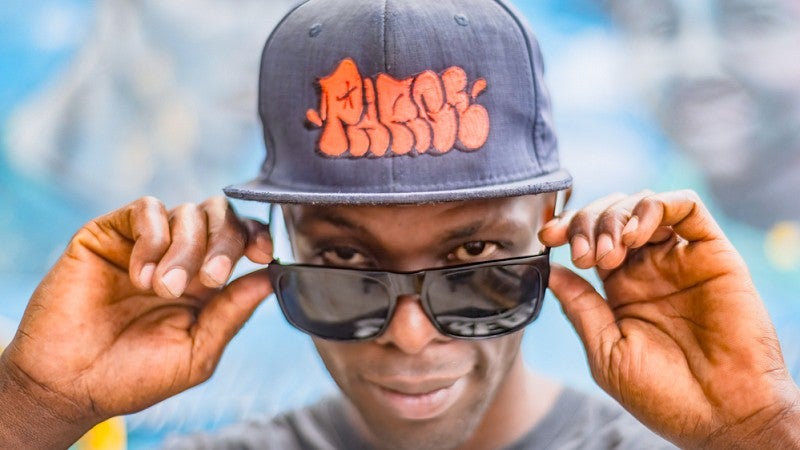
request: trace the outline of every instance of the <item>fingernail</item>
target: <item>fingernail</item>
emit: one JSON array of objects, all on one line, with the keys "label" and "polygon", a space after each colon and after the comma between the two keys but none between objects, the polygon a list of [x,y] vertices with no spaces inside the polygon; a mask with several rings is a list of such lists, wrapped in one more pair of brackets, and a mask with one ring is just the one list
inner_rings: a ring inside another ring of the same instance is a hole
[{"label": "fingernail", "polygon": [[597,260],[601,259],[613,250],[614,246],[613,240],[609,234],[604,233],[600,235],[598,239],[597,246]]},{"label": "fingernail", "polygon": [[215,282],[221,285],[226,282],[230,273],[232,266],[231,260],[227,256],[219,255],[214,257],[205,264],[204,272]]},{"label": "fingernail", "polygon": [[637,216],[632,216],[629,220],[625,226],[622,231],[622,235],[624,236],[634,232],[638,229],[639,224],[639,220]]},{"label": "fingernail", "polygon": [[156,265],[152,263],[149,263],[144,265],[140,272],[139,277],[139,281],[142,286],[146,289],[150,289],[152,286],[152,279],[155,269]]},{"label": "fingernail", "polygon": [[571,245],[571,250],[572,258],[574,261],[579,259],[587,254],[590,250],[590,246],[588,241],[583,235],[578,235],[572,238]]},{"label": "fingernail", "polygon": [[163,277],[162,280],[169,293],[178,298],[182,294],[186,286],[187,280],[187,274],[185,270],[180,268],[175,268],[166,273]]}]

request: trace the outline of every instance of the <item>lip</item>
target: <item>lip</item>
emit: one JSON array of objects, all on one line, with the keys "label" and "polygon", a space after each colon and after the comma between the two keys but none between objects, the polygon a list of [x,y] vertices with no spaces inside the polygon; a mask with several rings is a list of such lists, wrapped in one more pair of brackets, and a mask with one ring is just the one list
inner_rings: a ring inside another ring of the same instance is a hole
[{"label": "lip", "polygon": [[371,382],[376,396],[381,403],[398,418],[409,420],[425,420],[432,419],[444,413],[460,398],[466,384],[463,378],[450,379],[422,380],[415,382],[410,382],[402,380],[384,380],[377,382]]}]

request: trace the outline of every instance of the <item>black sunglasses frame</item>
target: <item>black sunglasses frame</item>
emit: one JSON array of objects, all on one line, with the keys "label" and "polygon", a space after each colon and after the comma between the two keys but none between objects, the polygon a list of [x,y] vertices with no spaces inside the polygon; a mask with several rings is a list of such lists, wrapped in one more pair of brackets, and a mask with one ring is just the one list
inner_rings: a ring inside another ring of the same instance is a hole
[{"label": "black sunglasses frame", "polygon": [[[537,255],[517,257],[405,272],[384,271],[371,269],[356,269],[304,264],[292,264],[282,265],[277,259],[270,263],[267,269],[277,299],[284,316],[291,325],[307,334],[327,340],[344,341],[362,341],[374,339],[383,334],[391,321],[395,311],[398,297],[402,295],[417,295],[427,318],[441,334],[452,338],[472,340],[498,337],[518,331],[534,321],[540,313],[548,283],[550,270],[549,257],[549,247],[544,252]],[[439,322],[432,310],[428,289],[432,278],[429,274],[442,276],[489,267],[499,267],[509,265],[529,265],[539,274],[538,290],[530,303],[533,309],[529,316],[522,322],[510,328],[493,333],[476,336],[460,335],[447,331]],[[375,281],[384,286],[388,294],[388,309],[385,320],[378,331],[365,337],[347,337],[322,335],[299,324],[293,317],[288,302],[281,291],[281,279],[287,274],[294,271],[313,271],[318,273],[345,274]]]}]

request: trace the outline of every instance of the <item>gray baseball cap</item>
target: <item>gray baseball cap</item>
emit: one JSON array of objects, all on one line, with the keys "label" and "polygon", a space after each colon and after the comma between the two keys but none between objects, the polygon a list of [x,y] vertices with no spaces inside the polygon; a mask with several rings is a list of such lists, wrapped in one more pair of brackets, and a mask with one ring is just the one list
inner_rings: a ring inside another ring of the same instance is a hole
[{"label": "gray baseball cap", "polygon": [[543,81],[543,62],[538,43],[522,16],[511,5],[499,0],[310,0],[293,9],[270,35],[263,52],[259,88],[259,109],[267,152],[259,177],[247,183],[227,187],[224,192],[232,198],[277,203],[346,204],[381,204],[437,202],[513,196],[556,191],[571,186],[571,176],[560,168],[549,95]]}]

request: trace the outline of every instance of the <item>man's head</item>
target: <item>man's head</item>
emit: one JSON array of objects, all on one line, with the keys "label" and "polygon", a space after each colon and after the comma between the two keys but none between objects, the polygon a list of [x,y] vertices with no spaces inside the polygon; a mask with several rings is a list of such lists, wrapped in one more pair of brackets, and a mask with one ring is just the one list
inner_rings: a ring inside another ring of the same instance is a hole
[{"label": "man's head", "polygon": [[[225,189],[230,197],[282,204],[296,260],[308,266],[271,266],[273,283],[287,319],[312,336],[331,374],[356,408],[353,417],[371,439],[393,448],[449,448],[478,434],[506,433],[492,440],[494,446],[511,436],[494,420],[520,396],[525,376],[519,354],[520,328],[536,317],[547,280],[546,250],[536,234],[556,208],[557,192],[571,186],[571,176],[560,168],[538,43],[520,16],[503,1],[351,0],[312,0],[299,6],[280,23],[266,44],[262,61],[259,104],[268,155],[257,180]],[[451,266],[538,255],[543,257],[463,266],[449,273]]]}]

